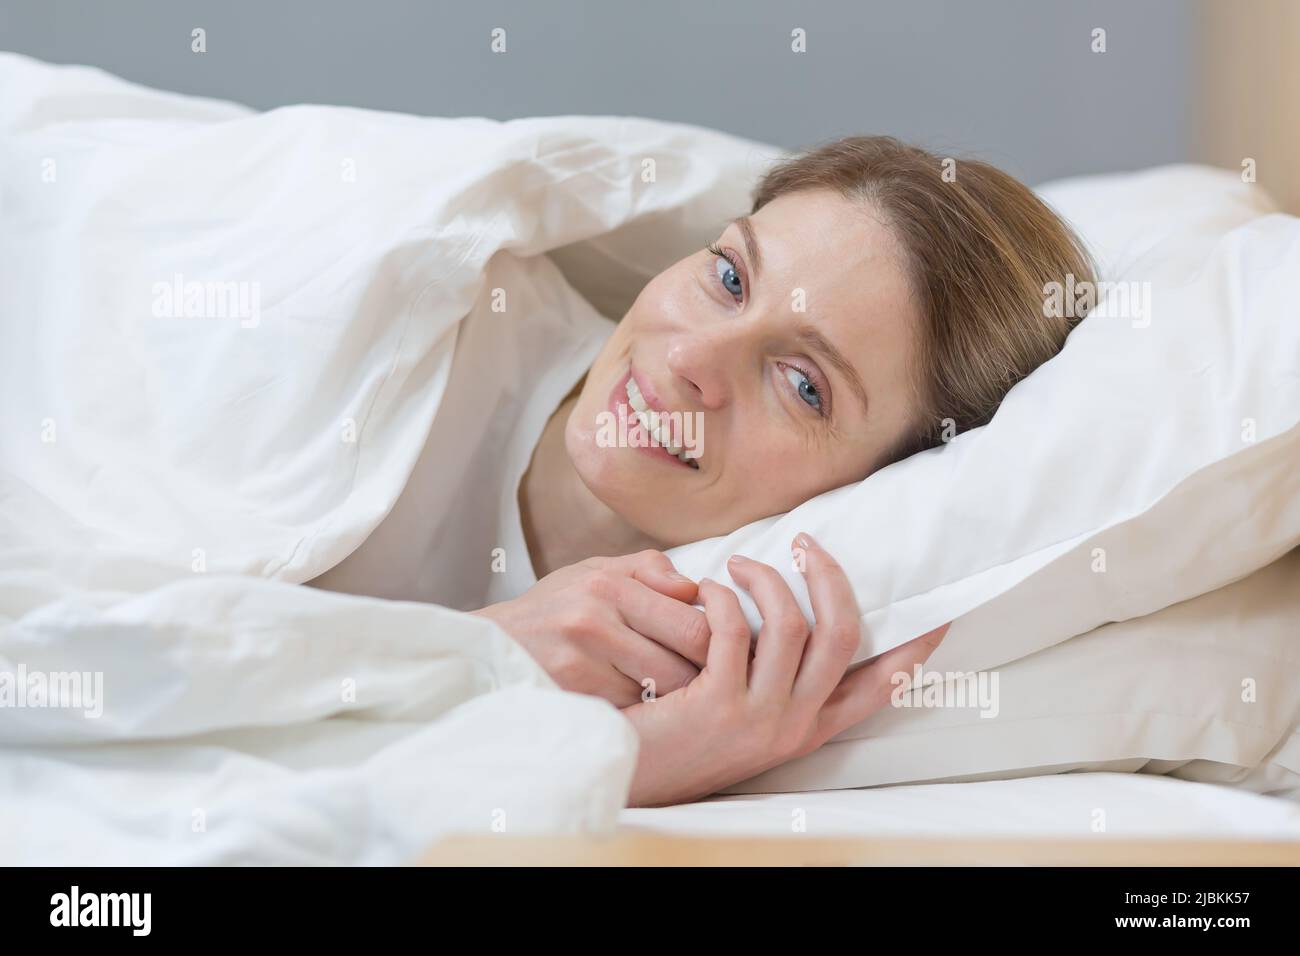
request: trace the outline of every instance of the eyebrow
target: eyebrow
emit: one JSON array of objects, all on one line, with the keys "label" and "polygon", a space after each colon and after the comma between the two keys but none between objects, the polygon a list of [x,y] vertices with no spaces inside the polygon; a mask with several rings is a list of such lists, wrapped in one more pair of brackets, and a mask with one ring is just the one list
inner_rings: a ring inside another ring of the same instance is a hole
[{"label": "eyebrow", "polygon": [[[821,354],[844,377],[859,403],[865,416],[869,407],[867,392],[857,369],[840,350],[815,328],[805,325],[796,330],[798,337],[811,349]],[[761,270],[761,253],[750,215],[741,215],[731,221],[739,228],[756,280]]]},{"label": "eyebrow", "polygon": [[815,328],[805,325],[797,329],[797,336],[813,350],[821,354],[828,362],[834,366],[845,379],[861,406],[864,415],[868,412],[869,404],[866,389],[856,368],[843,353],[839,350]]},{"label": "eyebrow", "polygon": [[742,215],[732,220],[733,224],[737,225],[741,233],[748,257],[751,261],[754,274],[753,278],[757,279],[761,273],[762,263],[761,249],[760,249],[750,216]]}]

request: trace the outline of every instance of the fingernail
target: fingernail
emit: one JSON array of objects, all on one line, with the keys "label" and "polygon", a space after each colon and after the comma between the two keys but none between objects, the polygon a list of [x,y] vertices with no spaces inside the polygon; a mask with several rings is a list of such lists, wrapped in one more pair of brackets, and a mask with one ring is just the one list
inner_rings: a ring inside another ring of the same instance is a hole
[{"label": "fingernail", "polygon": [[816,546],[816,544],[811,537],[805,532],[801,532],[794,538],[794,547],[807,551]]},{"label": "fingernail", "polygon": [[741,564],[746,563],[750,560],[741,554],[734,554],[728,559],[728,563],[732,563]]},{"label": "fingernail", "polygon": [[676,571],[668,571],[668,577],[674,580],[687,583],[695,583],[688,577]]}]

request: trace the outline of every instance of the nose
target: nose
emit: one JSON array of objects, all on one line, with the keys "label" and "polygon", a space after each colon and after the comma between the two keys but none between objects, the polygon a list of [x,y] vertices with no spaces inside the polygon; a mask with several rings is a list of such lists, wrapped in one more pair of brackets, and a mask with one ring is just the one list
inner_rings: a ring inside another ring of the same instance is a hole
[{"label": "nose", "polygon": [[731,401],[739,368],[748,353],[746,346],[746,333],[740,322],[729,322],[679,332],[669,341],[666,360],[668,368],[699,405],[708,410],[716,410]]}]

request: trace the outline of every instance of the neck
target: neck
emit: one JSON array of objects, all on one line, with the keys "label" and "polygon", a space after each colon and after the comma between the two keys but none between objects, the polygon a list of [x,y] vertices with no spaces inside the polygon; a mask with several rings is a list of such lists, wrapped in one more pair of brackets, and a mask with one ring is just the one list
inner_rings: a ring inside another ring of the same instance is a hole
[{"label": "neck", "polygon": [[523,530],[535,574],[540,578],[559,568],[599,555],[621,555],[656,546],[654,541],[631,526],[593,494],[582,481],[567,453],[564,441],[565,426],[577,396],[576,388],[561,404],[549,419],[519,488],[519,500]]}]

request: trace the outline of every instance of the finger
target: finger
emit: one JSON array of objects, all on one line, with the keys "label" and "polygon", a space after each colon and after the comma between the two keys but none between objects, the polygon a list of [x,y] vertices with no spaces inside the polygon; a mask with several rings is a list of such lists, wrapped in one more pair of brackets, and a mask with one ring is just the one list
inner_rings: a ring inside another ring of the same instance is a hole
[{"label": "finger", "polygon": [[894,688],[904,681],[910,682],[915,667],[925,662],[942,641],[950,626],[950,622],[878,656],[875,660],[845,676],[840,682],[819,713],[817,731],[814,735],[818,745],[867,718],[889,702]]},{"label": "finger", "polygon": [[788,697],[801,662],[809,631],[808,624],[787,583],[775,569],[765,564],[735,554],[727,565],[733,579],[750,593],[762,617],[750,686],[755,693],[767,697]]},{"label": "finger", "polygon": [[706,577],[700,581],[700,594],[711,633],[706,664],[706,670],[719,685],[735,691],[742,691],[747,687],[751,640],[750,630],[736,595],[728,588]]},{"label": "finger", "polygon": [[698,676],[700,668],[688,660],[664,647],[630,627],[625,627],[614,650],[613,664],[620,672],[633,680],[643,689],[648,687],[654,696],[662,696],[680,688]]},{"label": "finger", "polygon": [[614,666],[609,665],[590,678],[590,683],[586,686],[571,688],[574,692],[605,698],[620,709],[640,702],[643,698],[643,686],[631,676],[623,673]]},{"label": "finger", "polygon": [[705,665],[709,645],[710,629],[704,613],[691,604],[660,593],[638,580],[627,578],[619,581],[615,588],[615,605],[623,621],[628,627],[698,667]]},{"label": "finger", "polygon": [[815,622],[792,693],[792,697],[813,702],[819,706],[827,700],[845,673],[860,643],[860,614],[851,584],[842,568],[832,556],[806,533],[796,537],[795,546],[803,550],[805,560],[801,564],[807,585]]},{"label": "finger", "polygon": [[676,570],[670,558],[664,553],[650,549],[642,551],[627,557],[625,566],[630,576],[661,594],[689,604],[695,604],[698,598],[698,587],[696,583]]}]

